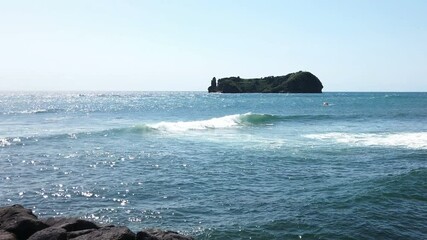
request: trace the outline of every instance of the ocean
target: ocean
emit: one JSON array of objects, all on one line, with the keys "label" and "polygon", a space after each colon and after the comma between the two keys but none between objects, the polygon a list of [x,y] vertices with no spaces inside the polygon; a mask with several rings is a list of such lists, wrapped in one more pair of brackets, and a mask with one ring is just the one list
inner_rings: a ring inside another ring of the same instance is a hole
[{"label": "ocean", "polygon": [[427,239],[427,93],[346,93],[300,94],[210,94],[202,92],[0,92],[0,205],[20,204],[33,210],[39,217],[74,216],[107,224],[124,225],[135,231],[148,228],[168,229],[191,235],[198,239]]}]

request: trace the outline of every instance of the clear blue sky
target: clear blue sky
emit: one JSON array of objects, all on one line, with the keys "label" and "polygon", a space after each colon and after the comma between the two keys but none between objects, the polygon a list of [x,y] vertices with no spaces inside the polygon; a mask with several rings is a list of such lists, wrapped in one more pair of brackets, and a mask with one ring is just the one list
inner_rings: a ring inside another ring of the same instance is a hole
[{"label": "clear blue sky", "polygon": [[423,0],[353,0],[272,1],[235,0],[189,1],[185,0],[167,1],[157,0],[147,1],[127,0],[115,1],[75,0],[71,1],[45,0],[36,1],[0,0],[0,90],[195,90],[206,91],[212,77],[239,76],[243,78],[281,75],[300,70],[312,71],[323,83],[325,91],[427,91],[427,1]]}]

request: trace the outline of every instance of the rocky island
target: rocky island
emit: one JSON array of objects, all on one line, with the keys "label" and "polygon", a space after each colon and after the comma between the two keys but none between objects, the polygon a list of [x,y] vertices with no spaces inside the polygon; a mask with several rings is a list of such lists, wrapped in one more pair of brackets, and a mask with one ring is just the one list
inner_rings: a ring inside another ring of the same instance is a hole
[{"label": "rocky island", "polygon": [[272,76],[261,78],[244,79],[239,77],[234,77],[222,78],[217,81],[215,77],[211,80],[211,85],[208,89],[208,92],[235,93],[321,93],[323,86],[319,79],[316,76],[309,72],[303,71],[292,73],[282,76]]}]

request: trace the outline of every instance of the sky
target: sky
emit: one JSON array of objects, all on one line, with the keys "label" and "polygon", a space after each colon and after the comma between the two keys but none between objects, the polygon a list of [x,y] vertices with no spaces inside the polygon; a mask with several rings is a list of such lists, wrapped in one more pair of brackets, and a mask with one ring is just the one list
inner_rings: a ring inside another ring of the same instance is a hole
[{"label": "sky", "polygon": [[245,78],[283,75],[298,71],[310,71],[322,81],[325,91],[427,91],[427,1],[423,0],[292,0],[209,0],[154,0],[150,1],[124,0],[75,0],[71,1],[45,0],[36,1],[30,0],[0,0],[0,91],[206,91],[211,79],[233,76]]}]

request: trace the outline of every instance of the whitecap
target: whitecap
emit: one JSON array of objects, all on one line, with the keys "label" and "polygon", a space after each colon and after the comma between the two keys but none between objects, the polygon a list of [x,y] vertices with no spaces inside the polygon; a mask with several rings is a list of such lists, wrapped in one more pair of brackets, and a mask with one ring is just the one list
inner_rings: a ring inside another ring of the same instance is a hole
[{"label": "whitecap", "polygon": [[237,114],[235,115],[230,115],[222,117],[209,119],[208,120],[192,121],[165,122],[162,122],[154,124],[148,124],[148,126],[154,129],[158,130],[174,132],[181,132],[191,130],[217,129],[218,128],[229,128],[239,126],[241,114]]},{"label": "whitecap", "polygon": [[0,147],[3,147],[11,145],[11,143],[5,138],[0,138]]},{"label": "whitecap", "polygon": [[254,125],[262,123],[266,124],[270,121],[275,118],[275,116],[264,114],[254,114],[250,113],[229,115],[221,117],[213,118],[207,120],[191,121],[164,122],[162,122],[151,124],[146,125],[152,129],[171,132],[182,132],[192,130],[218,129],[232,128],[247,125]]}]

